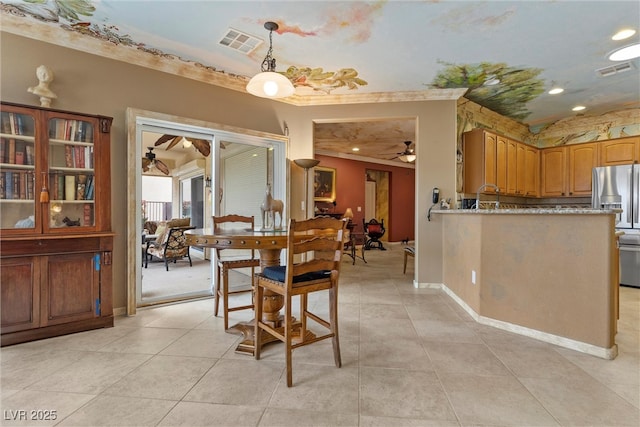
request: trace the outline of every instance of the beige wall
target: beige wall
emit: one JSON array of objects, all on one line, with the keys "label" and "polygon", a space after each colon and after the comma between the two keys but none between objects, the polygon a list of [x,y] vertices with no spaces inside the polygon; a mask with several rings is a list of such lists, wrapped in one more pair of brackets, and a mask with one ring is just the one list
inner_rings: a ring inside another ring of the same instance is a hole
[{"label": "beige wall", "polygon": [[[615,327],[615,271],[618,267],[615,258],[614,214],[518,214],[472,213],[468,212],[435,215],[447,234],[443,237],[444,255],[444,284],[478,315],[592,345],[605,350],[614,347]],[[471,283],[472,270],[476,270],[476,284]]]},{"label": "beige wall", "polygon": [[[126,306],[127,255],[126,251],[127,197],[134,197],[135,189],[127,187],[127,139],[125,115],[129,107],[277,134],[284,134],[285,123],[289,130],[289,159],[313,156],[313,119],[393,117],[417,118],[416,150],[420,158],[416,165],[416,228],[417,252],[415,277],[417,281],[442,283],[442,267],[440,230],[425,221],[432,187],[440,187],[443,198],[455,196],[456,101],[432,101],[308,107],[300,107],[258,98],[242,93],[148,69],[33,40],[3,32],[0,43],[0,87],[2,100],[32,105],[38,102],[34,95],[27,92],[27,88],[37,83],[35,69],[43,63],[53,70],[55,77],[51,87],[58,97],[52,104],[52,108],[106,115],[114,118],[112,130],[112,207],[113,229],[116,234],[114,245],[114,307],[121,308]],[[290,205],[298,208],[303,197],[301,186],[291,185]],[[302,182],[304,173],[299,167],[291,167],[291,181]],[[303,213],[298,209],[292,209],[287,217],[300,218]]]}]

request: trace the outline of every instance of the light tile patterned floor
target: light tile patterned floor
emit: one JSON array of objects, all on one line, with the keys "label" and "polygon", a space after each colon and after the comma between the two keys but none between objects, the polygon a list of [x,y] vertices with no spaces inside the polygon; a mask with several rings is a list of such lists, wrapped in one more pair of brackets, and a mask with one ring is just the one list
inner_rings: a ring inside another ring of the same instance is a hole
[{"label": "light tile patterned floor", "polygon": [[[312,426],[585,426],[640,425],[640,289],[621,288],[621,315],[618,338],[621,354],[612,362],[477,324],[442,291],[412,288],[412,268],[402,275],[402,246],[388,244],[389,251],[367,251],[368,265],[359,260],[354,267],[345,256],[340,287],[340,325],[343,368],[335,368],[329,341],[294,351],[294,388],[287,388],[281,343],[267,346],[260,361],[234,351],[240,337],[222,331],[222,318],[212,317],[213,299],[141,310],[136,317],[117,317],[115,327],[2,348],[1,353],[2,425],[128,426]],[[55,421],[13,420],[22,410],[29,419],[32,410],[56,411]],[[231,321],[250,320],[251,312],[231,312]],[[316,297],[311,301],[320,311],[327,305]]]}]

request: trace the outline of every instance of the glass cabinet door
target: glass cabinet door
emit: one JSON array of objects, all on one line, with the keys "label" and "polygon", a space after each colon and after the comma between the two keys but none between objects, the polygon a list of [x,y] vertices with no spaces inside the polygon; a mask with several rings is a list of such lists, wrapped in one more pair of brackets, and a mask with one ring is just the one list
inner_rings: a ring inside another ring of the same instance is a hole
[{"label": "glass cabinet door", "polygon": [[87,121],[61,118],[53,118],[49,120],[48,133],[49,142],[48,165],[49,213],[46,226],[50,229],[77,227],[93,227],[95,223],[95,211],[94,196],[95,192],[94,153],[94,131],[93,124]]},{"label": "glass cabinet door", "polygon": [[33,116],[21,113],[2,111],[0,115],[0,229],[36,229],[35,194],[37,147],[35,143],[35,121]]}]

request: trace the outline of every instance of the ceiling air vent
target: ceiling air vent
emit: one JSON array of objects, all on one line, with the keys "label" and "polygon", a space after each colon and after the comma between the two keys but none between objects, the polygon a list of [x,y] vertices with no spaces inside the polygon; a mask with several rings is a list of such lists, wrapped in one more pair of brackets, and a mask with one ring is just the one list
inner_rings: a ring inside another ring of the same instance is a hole
[{"label": "ceiling air vent", "polygon": [[632,63],[627,61],[625,62],[619,63],[611,66],[598,69],[595,71],[602,77],[606,77],[623,72],[631,70],[633,66]]},{"label": "ceiling air vent", "polygon": [[255,37],[237,30],[230,28],[225,35],[220,41],[219,43],[230,48],[241,52],[245,54],[248,54],[258,47],[263,42],[264,41]]}]

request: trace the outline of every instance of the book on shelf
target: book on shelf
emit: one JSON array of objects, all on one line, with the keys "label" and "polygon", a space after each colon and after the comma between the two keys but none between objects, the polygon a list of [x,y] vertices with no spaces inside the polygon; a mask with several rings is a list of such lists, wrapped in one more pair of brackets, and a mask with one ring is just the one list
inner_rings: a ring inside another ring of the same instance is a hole
[{"label": "book on shelf", "polygon": [[15,164],[16,143],[15,139],[9,139],[8,144],[8,149],[7,154],[8,158],[7,159],[7,163],[14,164]]},{"label": "book on shelf", "polygon": [[75,120],[68,120],[66,126],[67,124],[67,131],[65,137],[65,139],[72,141],[75,141],[76,133],[77,121]]},{"label": "book on shelf", "polygon": [[85,147],[83,146],[75,146],[74,149],[74,167],[79,168],[85,168],[84,162],[85,158],[85,154],[84,153]]},{"label": "book on shelf", "polygon": [[75,200],[76,192],[76,185],[75,178],[77,178],[73,175],[66,175],[65,178],[65,185],[64,190],[65,188],[64,195],[65,195],[64,200]]},{"label": "book on shelf", "polygon": [[85,175],[78,175],[77,178],[77,183],[76,200],[84,200],[85,198],[85,194],[87,182],[87,176]]},{"label": "book on shelf", "polygon": [[13,172],[9,171],[5,172],[5,193],[6,199],[13,199]]},{"label": "book on shelf", "polygon": [[3,133],[9,133],[17,135],[23,135],[23,119],[21,114],[15,113],[9,113],[9,123],[8,127],[4,127],[7,126],[3,124]]},{"label": "book on shelf", "polygon": [[27,199],[27,175],[25,171],[21,171],[17,174],[19,176],[18,177],[19,199],[23,200]]},{"label": "book on shelf", "polygon": [[74,157],[74,153],[73,146],[69,145],[65,145],[65,166],[70,168],[74,167],[74,163],[73,161]]},{"label": "book on shelf", "polygon": [[76,200],[84,200],[84,197],[86,184],[82,183],[78,183],[77,185]]},{"label": "book on shelf", "polygon": [[25,164],[28,165],[34,165],[34,147],[31,143],[26,143],[25,146]]},{"label": "book on shelf", "polygon": [[25,165],[25,142],[20,140],[16,140],[18,141],[15,141],[15,164]]},{"label": "book on shelf", "polygon": [[60,140],[65,140],[75,142],[91,142],[92,135],[87,131],[88,125],[87,123],[79,120],[56,119],[53,126],[50,129],[50,137]]},{"label": "book on shelf", "polygon": [[6,179],[5,172],[0,172],[0,199],[6,199],[5,180]]},{"label": "book on shelf", "polygon": [[13,183],[12,188],[12,198],[15,199],[20,199],[20,173],[15,171],[12,175],[12,179]]},{"label": "book on shelf", "polygon": [[33,173],[27,171],[26,176],[26,198],[29,200],[35,200],[35,193],[34,189],[35,185],[35,181]]},{"label": "book on shelf", "polygon": [[93,147],[83,147],[84,149],[84,157],[85,155],[84,162],[85,168],[89,168],[92,169],[93,167],[93,158],[92,160],[93,154]]},{"label": "book on shelf", "polygon": [[57,174],[55,178],[56,180],[56,197],[53,198],[56,200],[63,200],[65,196],[65,176],[61,174]]},{"label": "book on shelf", "polygon": [[94,177],[95,176],[91,175],[87,177],[87,182],[85,188],[84,200],[92,200],[93,196],[93,187]]},{"label": "book on shelf", "polygon": [[15,134],[16,122],[14,113],[9,113],[10,130],[9,133]]},{"label": "book on shelf", "polygon": [[84,205],[83,210],[83,225],[85,226],[89,226],[93,225],[92,222],[92,212],[93,208],[91,204],[88,203]]},{"label": "book on shelf", "polygon": [[0,163],[6,163],[7,140],[3,138],[1,138],[0,141]]},{"label": "book on shelf", "polygon": [[[2,117],[2,127],[1,129],[3,134],[8,134],[12,133],[11,127],[10,120],[8,115],[3,114]],[[10,114],[12,113],[7,113]]]}]

